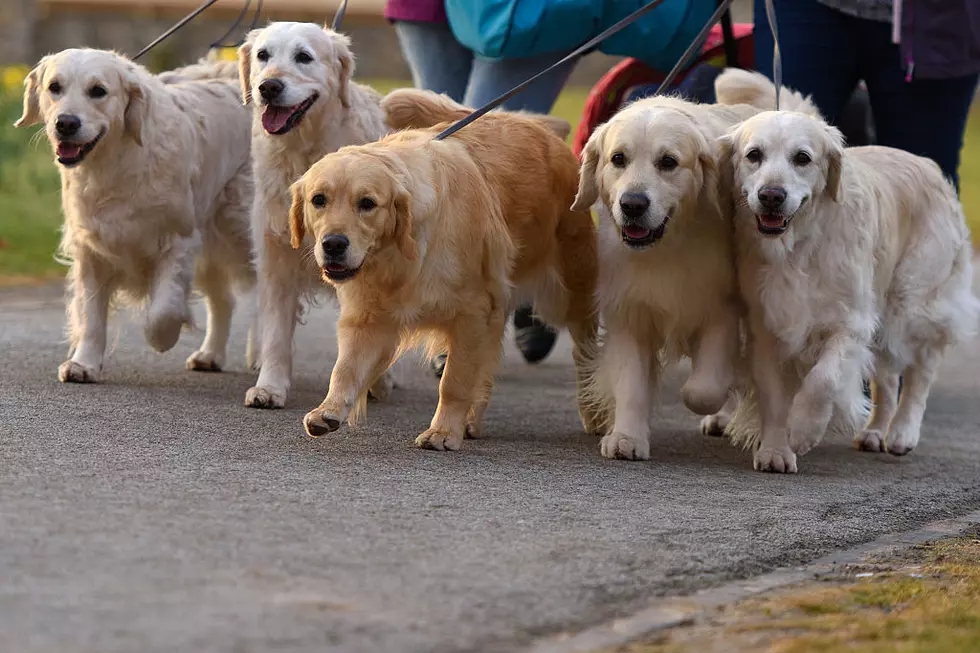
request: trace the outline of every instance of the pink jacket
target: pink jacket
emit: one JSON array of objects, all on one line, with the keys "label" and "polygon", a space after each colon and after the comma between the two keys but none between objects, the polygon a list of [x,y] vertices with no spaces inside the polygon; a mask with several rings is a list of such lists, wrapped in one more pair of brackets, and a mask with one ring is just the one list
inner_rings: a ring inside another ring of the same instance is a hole
[{"label": "pink jacket", "polygon": [[443,0],[387,0],[384,14],[386,19],[394,21],[410,21],[444,23],[448,22]]}]

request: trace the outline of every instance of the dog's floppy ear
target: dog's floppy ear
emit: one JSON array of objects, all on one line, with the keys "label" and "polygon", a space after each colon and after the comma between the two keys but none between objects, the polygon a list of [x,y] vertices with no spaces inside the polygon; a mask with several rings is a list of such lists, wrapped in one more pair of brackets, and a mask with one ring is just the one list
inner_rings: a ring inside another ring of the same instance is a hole
[{"label": "dog's floppy ear", "polygon": [[14,127],[30,126],[38,124],[41,120],[39,101],[40,85],[49,57],[47,56],[42,58],[36,66],[29,72],[24,81],[23,112],[22,116],[14,123]]},{"label": "dog's floppy ear", "polygon": [[125,85],[128,96],[128,102],[124,114],[124,131],[131,136],[139,146],[143,146],[143,127],[148,107],[147,89],[140,79],[139,71],[134,64],[128,69]]},{"label": "dog's floppy ear", "polygon": [[698,158],[702,173],[702,180],[700,197],[704,198],[715,215],[722,216],[721,208],[725,199],[722,195],[723,190],[719,178],[719,168],[718,149],[715,144],[710,143],[704,133],[698,132],[697,138],[699,151]]},{"label": "dog's floppy ear", "polygon": [[730,201],[734,190],[735,151],[737,136],[737,130],[733,130],[717,139],[716,144],[716,178],[718,186],[718,195],[722,202]]},{"label": "dog's floppy ear", "polygon": [[260,30],[253,30],[248,33],[245,40],[238,50],[238,57],[239,77],[241,88],[243,104],[247,105],[252,101],[251,90],[251,58],[254,40]]},{"label": "dog's floppy ear", "polygon": [[834,202],[838,202],[840,198],[840,183],[842,171],[842,161],[844,146],[844,138],[842,133],[835,126],[825,125],[829,139],[828,141],[830,145],[827,153],[828,161],[826,192]]},{"label": "dog's floppy ear", "polygon": [[597,127],[589,139],[582,154],[582,160],[579,177],[579,189],[570,210],[589,210],[599,197],[599,189],[596,177],[600,159],[603,149],[603,137],[608,125],[604,124]]},{"label": "dog's floppy ear", "polygon": [[294,249],[300,248],[305,237],[305,193],[304,178],[301,178],[293,183],[290,187],[292,201],[289,213],[289,218],[291,245]]},{"label": "dog's floppy ear", "polygon": [[418,246],[413,236],[414,220],[411,206],[412,202],[411,193],[400,183],[393,201],[395,222],[394,233],[394,240],[399,250],[406,259],[414,261],[418,258]]},{"label": "dog's floppy ear", "polygon": [[345,39],[338,50],[338,58],[341,68],[340,75],[339,98],[344,108],[350,108],[350,86],[355,67],[354,57],[348,46],[348,41]]}]

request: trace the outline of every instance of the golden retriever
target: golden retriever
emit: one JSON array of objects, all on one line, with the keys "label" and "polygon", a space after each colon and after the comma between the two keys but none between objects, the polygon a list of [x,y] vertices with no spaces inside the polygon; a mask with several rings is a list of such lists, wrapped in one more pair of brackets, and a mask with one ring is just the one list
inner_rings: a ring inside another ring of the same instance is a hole
[{"label": "golden retriever", "polygon": [[57,372],[62,382],[95,382],[101,372],[106,342],[107,317],[110,302],[119,297],[147,303],[145,337],[153,349],[166,352],[177,343],[182,326],[192,322],[187,301],[193,279],[204,292],[208,311],[207,330],[203,346],[186,360],[188,369],[220,370],[224,363],[234,299],[233,285],[248,288],[254,283],[248,221],[252,191],[249,152],[249,115],[239,101],[236,85],[225,78],[181,80],[179,70],[169,84],[132,62],[112,52],[88,49],[71,49],[44,57],[25,79],[24,110],[17,127],[43,123],[60,168],[65,222],[60,251],[71,263],[68,279],[68,333],[72,352]]},{"label": "golden retriever", "polygon": [[[431,351],[448,350],[448,360],[440,386],[440,401],[429,429],[415,439],[418,447],[457,450],[466,435],[478,437],[500,354],[507,315],[518,299],[531,298],[546,320],[569,327],[579,379],[579,411],[586,429],[592,432],[598,420],[584,400],[582,382],[596,341],[597,317],[594,306],[595,234],[589,211],[569,209],[577,187],[577,160],[544,120],[504,113],[491,113],[443,141],[433,140],[441,127],[397,132],[374,144],[343,148],[317,162],[293,187],[291,219],[294,246],[300,247],[307,233],[313,234],[315,256],[325,280],[336,288],[341,308],[337,331],[339,353],[325,401],[303,419],[308,434],[317,436],[337,429],[345,418],[353,422],[363,407],[364,388],[408,348],[425,341]],[[419,112],[456,111],[460,107],[447,98],[422,91],[404,90],[392,100],[420,106]]]},{"label": "golden retriever", "polygon": [[[721,139],[734,202],[739,284],[748,309],[749,343],[755,399],[741,402],[730,427],[734,436],[756,446],[753,467],[764,472],[796,473],[798,458],[820,442],[828,428],[851,433],[859,449],[905,455],[917,445],[928,394],[946,349],[977,330],[978,302],[972,292],[971,239],[955,192],[934,162],[899,150],[882,147],[844,148],[841,133],[820,119],[787,111],[761,113],[743,122]],[[873,411],[869,422],[861,429],[867,411],[861,388],[862,375],[874,373]],[[901,399],[896,399],[900,374],[905,374]]]},{"label": "golden retriever", "polygon": [[[387,133],[378,93],[352,81],[355,67],[348,37],[310,23],[278,22],[249,33],[238,53],[243,102],[253,105],[252,147],[256,188],[252,224],[258,272],[258,335],[260,370],[256,385],[247,391],[244,405],[259,408],[283,408],[291,382],[294,331],[303,310],[303,298],[322,288],[312,259],[304,259],[290,247],[288,216],[290,204],[289,186],[322,156],[346,145],[373,142]],[[372,389],[372,396],[384,398],[394,384],[386,373]]]},{"label": "golden retriever", "polygon": [[[760,110],[750,106],[699,105],[672,97],[653,97],[630,104],[592,134],[584,150],[578,193],[572,208],[583,211],[598,202],[599,307],[605,334],[593,384],[594,398],[613,419],[599,447],[604,457],[644,460],[650,458],[650,413],[664,366],[688,356],[692,362],[692,371],[681,392],[686,407],[703,416],[702,429],[713,434],[725,428],[732,405],[728,398],[736,378],[740,349],[740,304],[736,281],[730,202],[720,189],[717,173],[717,140],[730,128]],[[797,96],[790,100],[805,110],[813,110],[807,101]]]}]

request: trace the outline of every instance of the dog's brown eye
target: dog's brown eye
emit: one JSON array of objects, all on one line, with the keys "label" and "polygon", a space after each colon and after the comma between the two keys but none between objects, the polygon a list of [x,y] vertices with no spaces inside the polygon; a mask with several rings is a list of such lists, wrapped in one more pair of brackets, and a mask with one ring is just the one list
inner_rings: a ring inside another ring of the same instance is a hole
[{"label": "dog's brown eye", "polygon": [[48,91],[53,94],[57,94],[61,92],[62,88],[59,82],[53,80],[48,87]]},{"label": "dog's brown eye", "polygon": [[670,171],[674,169],[678,166],[678,161],[673,157],[669,155],[664,155],[657,163],[658,168],[664,171]]},{"label": "dog's brown eye", "polygon": [[810,155],[803,151],[801,151],[796,153],[793,159],[793,163],[798,166],[805,166],[809,164],[812,160]]},{"label": "dog's brown eye", "polygon": [[376,202],[370,198],[366,197],[360,199],[358,203],[358,208],[362,211],[369,211],[373,209],[377,206]]},{"label": "dog's brown eye", "polygon": [[325,194],[321,193],[317,193],[312,196],[311,201],[312,204],[317,207],[322,207],[326,205],[327,201]]},{"label": "dog's brown eye", "polygon": [[294,57],[295,62],[299,64],[307,64],[313,62],[313,57],[306,52],[302,51],[297,53]]},{"label": "dog's brown eye", "polygon": [[95,85],[89,90],[88,94],[90,98],[97,99],[102,98],[107,95],[107,90],[103,86],[99,85]]},{"label": "dog's brown eye", "polygon": [[745,158],[749,161],[753,163],[759,163],[763,157],[760,149],[754,148],[747,153]]},{"label": "dog's brown eye", "polygon": [[260,49],[256,54],[256,59],[261,62],[267,62],[270,57],[268,51],[265,49]]},{"label": "dog's brown eye", "polygon": [[621,152],[617,152],[612,155],[610,160],[612,164],[616,167],[623,168],[626,164],[626,159],[625,155]]}]

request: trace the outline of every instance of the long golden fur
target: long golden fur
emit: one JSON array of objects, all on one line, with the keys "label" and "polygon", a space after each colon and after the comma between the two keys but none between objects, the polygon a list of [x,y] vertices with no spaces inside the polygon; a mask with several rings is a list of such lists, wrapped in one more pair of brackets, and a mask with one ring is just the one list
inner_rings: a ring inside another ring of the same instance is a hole
[{"label": "long golden fur", "polygon": [[165,352],[176,344],[182,326],[191,322],[188,301],[192,279],[205,292],[208,311],[207,333],[201,348],[186,361],[189,369],[220,370],[224,360],[234,302],[233,285],[248,289],[254,282],[248,224],[252,188],[249,153],[249,117],[224,69],[198,65],[186,77],[180,69],[162,79],[114,52],[86,49],[69,49],[43,58],[27,77],[23,113],[16,126],[27,126],[43,122],[60,166],[65,223],[60,252],[72,263],[68,276],[68,331],[71,348],[70,358],[59,367],[59,379],[68,382],[94,382],[101,372],[105,347],[108,308],[113,299],[122,297],[146,304],[145,338],[154,349]]},{"label": "long golden fur", "polygon": [[[320,160],[293,187],[291,218],[293,245],[299,247],[309,231],[313,235],[315,255],[326,281],[335,286],[342,310],[337,328],[339,354],[325,400],[303,420],[308,434],[320,435],[337,429],[344,419],[354,420],[363,405],[366,384],[382,373],[402,352],[422,341],[433,351],[445,347],[450,353],[441,383],[439,405],[429,428],[416,439],[417,446],[441,450],[459,448],[465,435],[478,436],[498,361],[507,315],[519,299],[530,298],[545,321],[570,328],[580,385],[580,413],[586,429],[593,432],[599,420],[581,399],[582,381],[596,339],[597,321],[593,295],[596,270],[594,228],[589,211],[569,209],[577,187],[577,161],[565,144],[538,119],[494,112],[442,142],[432,140],[441,127],[400,132],[368,145],[344,148]],[[401,91],[413,97],[421,111],[437,111],[447,100],[423,91]]]}]

